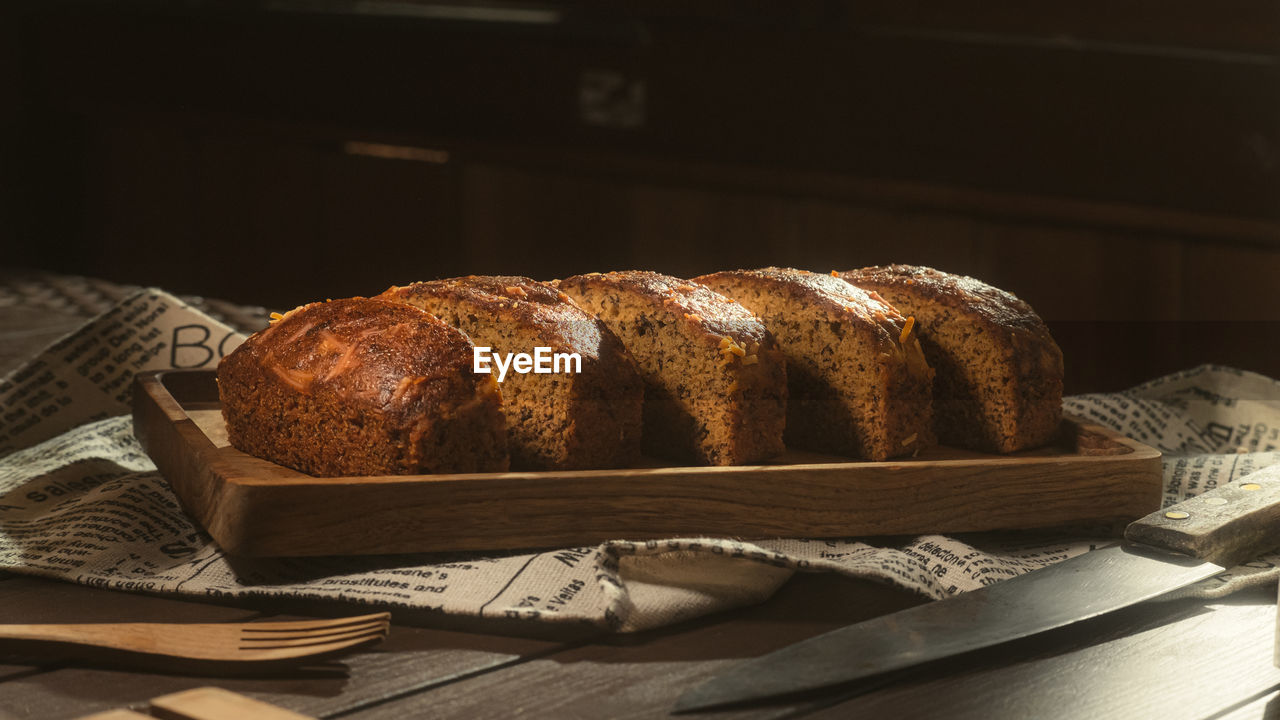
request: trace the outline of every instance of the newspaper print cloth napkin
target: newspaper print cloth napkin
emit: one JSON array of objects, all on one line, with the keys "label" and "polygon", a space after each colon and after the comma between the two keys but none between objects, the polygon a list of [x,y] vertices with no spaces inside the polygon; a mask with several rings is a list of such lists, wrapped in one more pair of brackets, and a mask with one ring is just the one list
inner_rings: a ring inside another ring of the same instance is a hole
[{"label": "newspaper print cloth napkin", "polygon": [[[274,559],[228,557],[187,516],[134,437],[127,407],[132,374],[146,369],[211,367],[244,336],[162,290],[142,290],[57,343],[0,382],[0,569],[114,589],[238,601],[287,598],[355,603],[464,617],[587,625],[620,632],[649,629],[765,600],[797,572],[830,572],[885,583],[932,598],[942,598],[1046,566],[1115,540],[1107,537],[1057,537],[1027,533],[982,534],[954,537],[927,535],[890,541],[783,539],[749,542],[708,537],[636,542],[621,539],[594,546],[535,552]],[[1070,397],[1064,409],[1163,450],[1166,505],[1257,472],[1280,472],[1280,382],[1225,367],[1206,366],[1155,380],[1126,392]],[[1280,555],[1268,555],[1178,593],[1214,597],[1279,578]]]}]

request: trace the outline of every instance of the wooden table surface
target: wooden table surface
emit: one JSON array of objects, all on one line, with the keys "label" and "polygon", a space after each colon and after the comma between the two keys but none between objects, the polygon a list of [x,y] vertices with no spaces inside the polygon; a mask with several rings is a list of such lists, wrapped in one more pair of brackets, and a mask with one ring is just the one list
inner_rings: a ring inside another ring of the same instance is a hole
[{"label": "wooden table surface", "polygon": [[[733,664],[838,626],[919,603],[920,599],[874,584],[818,574],[795,578],[767,603],[641,634],[580,639],[508,636],[468,630],[414,626],[411,618],[397,617],[387,641],[319,668],[273,677],[201,677],[78,663],[56,654],[14,655],[0,643],[0,718],[73,718],[114,708],[144,708],[149,698],[189,688],[214,685],[321,718],[665,718],[678,695]],[[1280,670],[1273,665],[1276,607],[1275,589],[1259,589],[1214,602],[1191,600],[1147,604],[1036,637],[919,668],[887,681],[787,702],[695,715],[712,718],[1208,718],[1238,720],[1280,717]],[[260,609],[225,606],[122,593],[0,572],[0,622],[165,621],[243,620],[271,614]],[[84,320],[78,311],[0,305],[0,373],[10,371],[28,356]],[[311,606],[305,613],[357,614],[362,609]],[[273,607],[273,613],[303,614],[303,608]]]}]

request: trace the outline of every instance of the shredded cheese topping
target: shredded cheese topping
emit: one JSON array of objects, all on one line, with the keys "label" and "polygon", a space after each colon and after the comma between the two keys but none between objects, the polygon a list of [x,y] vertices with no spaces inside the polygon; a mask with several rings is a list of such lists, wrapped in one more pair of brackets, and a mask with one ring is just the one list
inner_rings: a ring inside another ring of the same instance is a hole
[{"label": "shredded cheese topping", "polygon": [[300,392],[306,392],[315,378],[314,374],[299,370],[287,368],[279,365],[273,365],[269,367],[283,382]]},{"label": "shredded cheese topping", "polygon": [[408,392],[411,388],[424,382],[427,378],[420,376],[406,376],[401,379],[391,397],[391,402],[396,402]]},{"label": "shredded cheese topping", "polygon": [[720,352],[724,354],[727,358],[732,356],[745,357],[748,353],[746,348],[728,336],[723,336],[720,345]]}]

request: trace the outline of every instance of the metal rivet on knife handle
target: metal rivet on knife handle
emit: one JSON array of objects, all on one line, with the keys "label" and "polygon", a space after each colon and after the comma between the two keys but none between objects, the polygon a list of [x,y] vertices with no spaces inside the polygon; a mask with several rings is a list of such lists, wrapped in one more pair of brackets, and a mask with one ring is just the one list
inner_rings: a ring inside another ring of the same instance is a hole
[{"label": "metal rivet on knife handle", "polygon": [[1247,560],[1280,545],[1280,467],[1256,473],[1245,482],[1227,483],[1165,510],[1155,512],[1131,524],[1125,531],[1125,537],[1132,542],[1158,547],[1225,565]]}]

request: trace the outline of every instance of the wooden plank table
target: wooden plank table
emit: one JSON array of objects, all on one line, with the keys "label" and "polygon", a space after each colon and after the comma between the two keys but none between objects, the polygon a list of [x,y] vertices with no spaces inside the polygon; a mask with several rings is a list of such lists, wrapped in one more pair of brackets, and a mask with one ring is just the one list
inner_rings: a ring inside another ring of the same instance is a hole
[{"label": "wooden plank table", "polygon": [[[395,718],[662,718],[680,694],[733,664],[838,626],[919,603],[920,599],[883,586],[831,576],[801,574],[765,604],[636,635],[592,638],[519,637],[414,625],[415,617],[397,616],[386,642],[341,658],[324,667],[272,677],[197,677],[132,668],[84,666],[59,655],[12,655],[0,644],[0,718],[73,718],[117,708],[144,709],[149,698],[211,684],[314,717],[377,720]],[[888,680],[794,701],[695,715],[713,718],[945,717],[950,718],[1269,718],[1280,714],[1280,672],[1273,663],[1276,603],[1274,589],[1259,589],[1213,603],[1191,600],[1147,604],[1051,633],[912,670]],[[242,620],[266,615],[261,608],[234,607],[116,592],[0,572],[0,622],[191,621]],[[76,324],[77,312],[0,306],[0,373]],[[284,607],[284,612],[352,614],[351,608]]]},{"label": "wooden plank table", "polygon": [[[766,652],[843,624],[910,605],[916,600],[880,586],[830,577],[800,577],[764,605],[638,635],[582,641],[524,638],[415,627],[396,622],[387,642],[339,659],[325,668],[275,677],[212,678],[162,674],[138,669],[78,665],[59,657],[0,656],[0,717],[59,719],[123,707],[143,708],[150,697],[212,684],[315,717],[372,720],[419,717],[454,718],[665,718],[678,695],[738,660]],[[1194,601],[1150,604],[1037,638],[927,666],[861,694],[845,691],[789,702],[702,714],[708,718],[878,717],[1016,718],[1204,718],[1229,716],[1238,720],[1272,717],[1280,702],[1280,671],[1272,665],[1275,596],[1260,590],[1211,604]],[[159,621],[243,620],[257,615],[250,610],[120,593],[10,575],[0,581],[0,617],[4,622]]]}]

